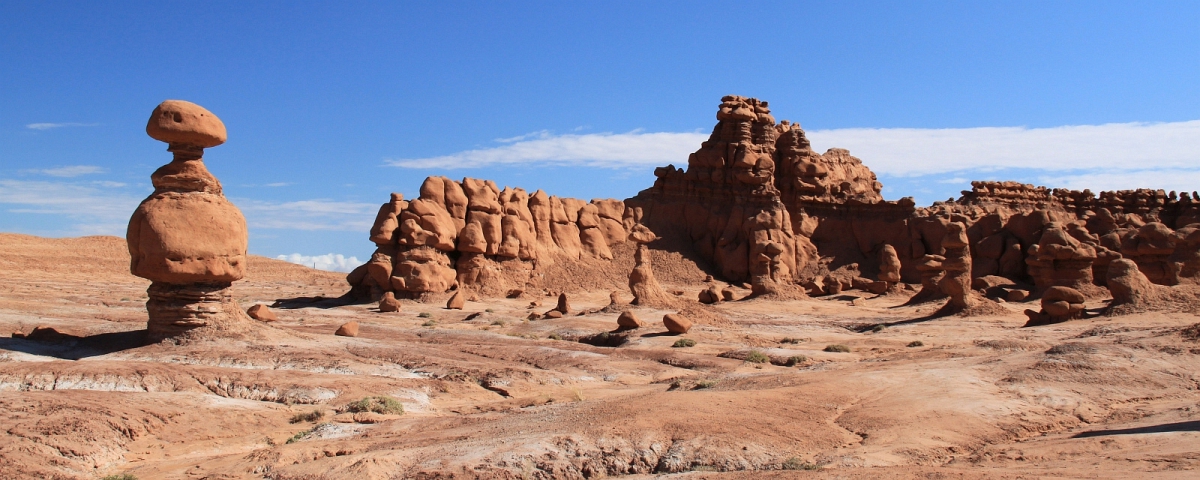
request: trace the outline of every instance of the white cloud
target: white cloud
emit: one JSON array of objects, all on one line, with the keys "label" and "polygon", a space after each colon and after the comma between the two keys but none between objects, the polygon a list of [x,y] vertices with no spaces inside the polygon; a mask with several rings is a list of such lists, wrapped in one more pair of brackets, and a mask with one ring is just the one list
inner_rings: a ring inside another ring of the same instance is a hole
[{"label": "white cloud", "polygon": [[340,272],[349,272],[363,263],[356,258],[352,256],[348,258],[340,254],[335,254],[331,253],[323,255],[308,256],[297,253],[287,255],[278,255],[276,259],[302,265],[321,270]]},{"label": "white cloud", "polygon": [[545,131],[515,137],[496,140],[504,145],[493,148],[470,150],[444,156],[410,159],[390,159],[385,162],[393,166],[408,168],[470,168],[496,165],[533,164],[573,165],[597,167],[637,167],[664,166],[668,164],[685,165],[689,154],[697,149],[702,141],[707,139],[708,135],[699,133],[674,133],[670,132],[644,133],[639,131],[617,134],[610,133],[553,135]]},{"label": "white cloud", "polygon": [[63,123],[33,123],[25,125],[27,128],[35,130],[46,130],[67,127],[94,127],[102,124],[96,123],[87,123],[65,122]]},{"label": "white cloud", "polygon": [[47,169],[40,169],[22,170],[26,173],[33,173],[66,178],[75,177],[84,175],[105,173],[107,170],[99,166],[85,165],[77,165],[73,166],[66,166]]},{"label": "white cloud", "polygon": [[1063,175],[1043,176],[1038,179],[1039,183],[1049,186],[1079,190],[1090,189],[1094,192],[1143,188],[1162,189],[1166,191],[1185,191],[1190,192],[1200,190],[1200,170],[1164,169],[1160,170],[1145,170],[1110,172],[1099,171],[1074,173]]},{"label": "white cloud", "polygon": [[65,230],[77,231],[82,229],[90,234],[106,234],[123,235],[125,228],[124,224],[143,198],[132,194],[101,190],[89,185],[63,182],[27,181],[0,179],[0,204],[13,204],[7,211],[14,213],[25,213],[63,215],[69,218],[85,220],[86,224],[79,224]]},{"label": "white cloud", "polygon": [[243,211],[251,228],[304,230],[350,231],[367,232],[372,226],[379,204],[334,201],[321,199],[284,202],[275,202],[240,198],[231,200]]},{"label": "white cloud", "polygon": [[269,183],[264,186],[271,187],[282,187],[291,185],[291,183],[285,182],[277,182],[273,183]]},{"label": "white cloud", "polygon": [[[836,147],[848,149],[878,174],[890,176],[917,176],[952,173],[983,172],[1013,168],[1060,172],[1076,171],[1143,172],[1132,177],[1158,185],[1175,173],[1200,167],[1200,120],[1166,123],[1131,123],[1067,126],[1047,128],[995,127],[944,129],[891,128],[883,129],[857,128],[809,131],[808,136],[818,151]],[[708,136],[702,133],[644,132],[554,135],[546,130],[499,140],[500,146],[465,151],[437,157],[387,160],[388,165],[409,168],[468,168],[499,165],[560,165],[649,168],[671,164],[681,166]]]},{"label": "white cloud", "polygon": [[1019,168],[1054,171],[1093,169],[1113,170],[1188,169],[1200,166],[1200,120],[1168,123],[1132,123],[1068,126],[1048,128],[992,127],[953,129],[837,129],[808,132],[808,138],[822,150],[832,147],[847,148],[878,174],[900,176],[913,176],[962,171]]}]

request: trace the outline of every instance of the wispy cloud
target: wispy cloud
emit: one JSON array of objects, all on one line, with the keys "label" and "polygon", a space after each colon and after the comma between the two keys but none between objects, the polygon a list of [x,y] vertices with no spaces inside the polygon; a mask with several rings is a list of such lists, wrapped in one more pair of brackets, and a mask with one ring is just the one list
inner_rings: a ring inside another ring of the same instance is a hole
[{"label": "wispy cloud", "polygon": [[331,253],[323,255],[308,256],[297,253],[287,255],[280,255],[276,257],[277,259],[321,270],[340,272],[349,272],[363,263],[355,257],[346,257],[341,254],[335,254]]},{"label": "wispy cloud", "polygon": [[556,135],[543,131],[496,141],[505,144],[493,148],[477,149],[436,157],[385,160],[388,165],[406,168],[471,168],[498,165],[534,165],[539,164],[572,165],[613,168],[659,166],[671,163],[678,165],[686,164],[689,153],[697,149],[700,143],[708,138],[706,134],[661,132],[651,133],[636,131],[625,133],[568,134]]},{"label": "wispy cloud", "polygon": [[85,165],[77,165],[73,166],[66,166],[47,169],[38,169],[22,170],[26,173],[33,173],[66,178],[75,177],[84,175],[105,173],[107,170],[99,166]]},{"label": "wispy cloud", "polygon": [[270,183],[264,185],[267,187],[282,187],[292,185],[291,183],[285,182],[276,182],[274,183]]},{"label": "wispy cloud", "polygon": [[231,200],[243,211],[251,228],[302,230],[357,231],[368,231],[372,226],[379,204],[325,200],[321,199],[284,202],[276,202],[252,199],[239,198]]},{"label": "wispy cloud", "polygon": [[961,171],[1021,168],[1054,171],[1097,169],[1110,171],[1164,169],[1191,169],[1200,166],[1200,120],[1167,123],[1131,123],[1067,126],[1049,128],[993,127],[955,129],[841,129],[812,131],[808,135],[814,145],[822,149],[833,147],[846,148],[881,175],[912,176]]},{"label": "wispy cloud", "polygon": [[100,123],[83,123],[73,122],[51,123],[35,123],[27,124],[25,128],[36,130],[47,130],[66,127],[91,127],[100,126]]},{"label": "wispy cloud", "polygon": [[[968,177],[975,178],[981,173],[1009,169],[1022,169],[1057,173],[1046,177],[1052,186],[1069,186],[1095,181],[1094,191],[1105,185],[1122,188],[1158,185],[1181,185],[1200,173],[1200,120],[1164,123],[1130,123],[1065,126],[1048,128],[996,127],[945,129],[888,128],[884,129],[856,128],[809,131],[808,135],[818,152],[832,147],[847,148],[880,175],[899,177],[956,174],[955,178],[940,180],[948,184],[965,183]],[[501,165],[566,165],[570,166],[647,168],[672,164],[684,166],[690,153],[697,150],[708,134],[693,132],[559,134],[543,131],[497,140],[501,145],[435,157],[387,160],[387,164],[398,167],[454,169]]]},{"label": "wispy cloud", "polygon": [[93,185],[64,182],[30,181],[0,179],[0,204],[8,204],[6,210],[11,213],[60,215],[74,221],[64,222],[62,231],[83,234],[100,234],[123,235],[126,221],[143,198],[127,192],[100,189]]}]

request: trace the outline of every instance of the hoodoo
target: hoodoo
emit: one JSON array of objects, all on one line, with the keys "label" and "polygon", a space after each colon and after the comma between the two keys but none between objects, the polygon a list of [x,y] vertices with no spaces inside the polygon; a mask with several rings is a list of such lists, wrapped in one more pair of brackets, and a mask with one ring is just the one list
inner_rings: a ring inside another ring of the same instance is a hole
[{"label": "hoodoo", "polygon": [[220,119],[199,105],[179,100],[167,100],[155,108],[145,129],[150,137],[170,144],[168,150],[174,154],[174,160],[150,175],[155,191],[140,204],[130,219],[126,239],[131,258],[130,270],[132,274],[153,281],[148,290],[148,339],[156,341],[200,328],[231,332],[248,328],[252,321],[234,301],[230,289],[232,282],[242,279],[246,274],[247,234],[246,222],[241,212],[223,196],[221,183],[205,169],[202,150],[224,144],[227,131]]}]

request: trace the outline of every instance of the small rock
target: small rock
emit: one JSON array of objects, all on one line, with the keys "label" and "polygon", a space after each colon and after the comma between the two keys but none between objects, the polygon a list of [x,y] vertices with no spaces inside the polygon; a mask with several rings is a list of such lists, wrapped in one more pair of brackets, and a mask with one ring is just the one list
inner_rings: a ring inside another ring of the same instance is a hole
[{"label": "small rock", "polygon": [[1026,300],[1029,296],[1029,292],[1025,290],[1014,289],[1008,291],[1005,297],[1007,301],[1012,302],[1021,302]]},{"label": "small rock", "polygon": [[25,334],[22,332],[18,331],[14,331],[11,338],[23,339],[26,338]]},{"label": "small rock", "polygon": [[544,318],[551,319],[562,318],[563,316],[562,312],[561,312],[557,310],[550,310],[544,314]]},{"label": "small rock", "polygon": [[247,314],[252,318],[264,322],[273,322],[278,320],[278,318],[266,305],[260,304],[256,304],[248,309]]},{"label": "small rock", "polygon": [[447,302],[446,307],[448,309],[453,309],[462,310],[465,305],[465,300],[463,295],[462,290],[457,290],[451,297]]},{"label": "small rock", "polygon": [[342,325],[336,330],[334,334],[338,336],[357,337],[359,332],[359,326],[358,322],[349,322]]},{"label": "small rock", "polygon": [[712,282],[714,281],[714,277],[711,275],[706,275],[704,282]]},{"label": "small rock", "polygon": [[541,306],[541,303],[536,301],[531,301],[533,302],[530,302],[527,308],[531,309],[536,308]]},{"label": "small rock", "polygon": [[620,328],[631,329],[641,328],[644,325],[642,321],[635,316],[631,311],[626,310],[621,313],[617,319],[617,323]]},{"label": "small rock", "polygon": [[571,310],[569,304],[568,299],[565,293],[561,293],[558,298],[558,303],[554,310],[555,311],[559,312],[563,315],[569,314]]},{"label": "small rock", "polygon": [[699,302],[706,304],[713,304],[721,301],[721,295],[714,285],[699,292],[698,297]]},{"label": "small rock", "polygon": [[692,322],[687,318],[680,314],[666,314],[663,318],[664,325],[670,332],[678,334],[687,333],[692,326]]},{"label": "small rock", "polygon": [[721,290],[721,296],[723,301],[734,301],[735,297],[735,291],[728,287]]},{"label": "small rock", "polygon": [[860,297],[857,297],[852,300],[848,303],[852,306],[862,306],[866,303],[864,298]]},{"label": "small rock", "polygon": [[527,319],[533,321],[533,320],[537,320],[543,318],[542,316],[535,312],[531,312],[527,317]]},{"label": "small rock", "polygon": [[514,299],[519,298],[524,294],[524,289],[510,289],[506,294],[506,298]]},{"label": "small rock", "polygon": [[379,306],[378,307],[381,312],[399,312],[401,308],[401,304],[395,297],[393,292],[390,291],[385,293],[379,302]]}]

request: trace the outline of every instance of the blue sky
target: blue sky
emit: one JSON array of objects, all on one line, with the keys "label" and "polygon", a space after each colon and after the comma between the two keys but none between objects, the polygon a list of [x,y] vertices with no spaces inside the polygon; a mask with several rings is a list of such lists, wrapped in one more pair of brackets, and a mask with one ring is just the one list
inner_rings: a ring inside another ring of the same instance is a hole
[{"label": "blue sky", "polygon": [[1014,179],[1056,187],[1200,189],[1200,2],[756,2],[441,2],[7,2],[0,5],[0,231],[56,236],[119,234],[136,204],[150,192],[149,173],[171,158],[164,146],[143,133],[148,113],[163,99],[187,99],[221,116],[230,131],[228,143],[207,151],[205,161],[249,219],[252,254],[310,256],[333,253],[364,260],[372,251],[366,232],[377,208],[393,190],[413,197],[425,175],[471,176],[566,196],[625,198],[652,184],[654,165],[681,164],[711,129],[720,96],[731,93],[768,99],[777,118],[801,122],[818,148],[846,147],[880,174],[888,200],[912,195],[920,205],[957,195],[973,179]]}]

